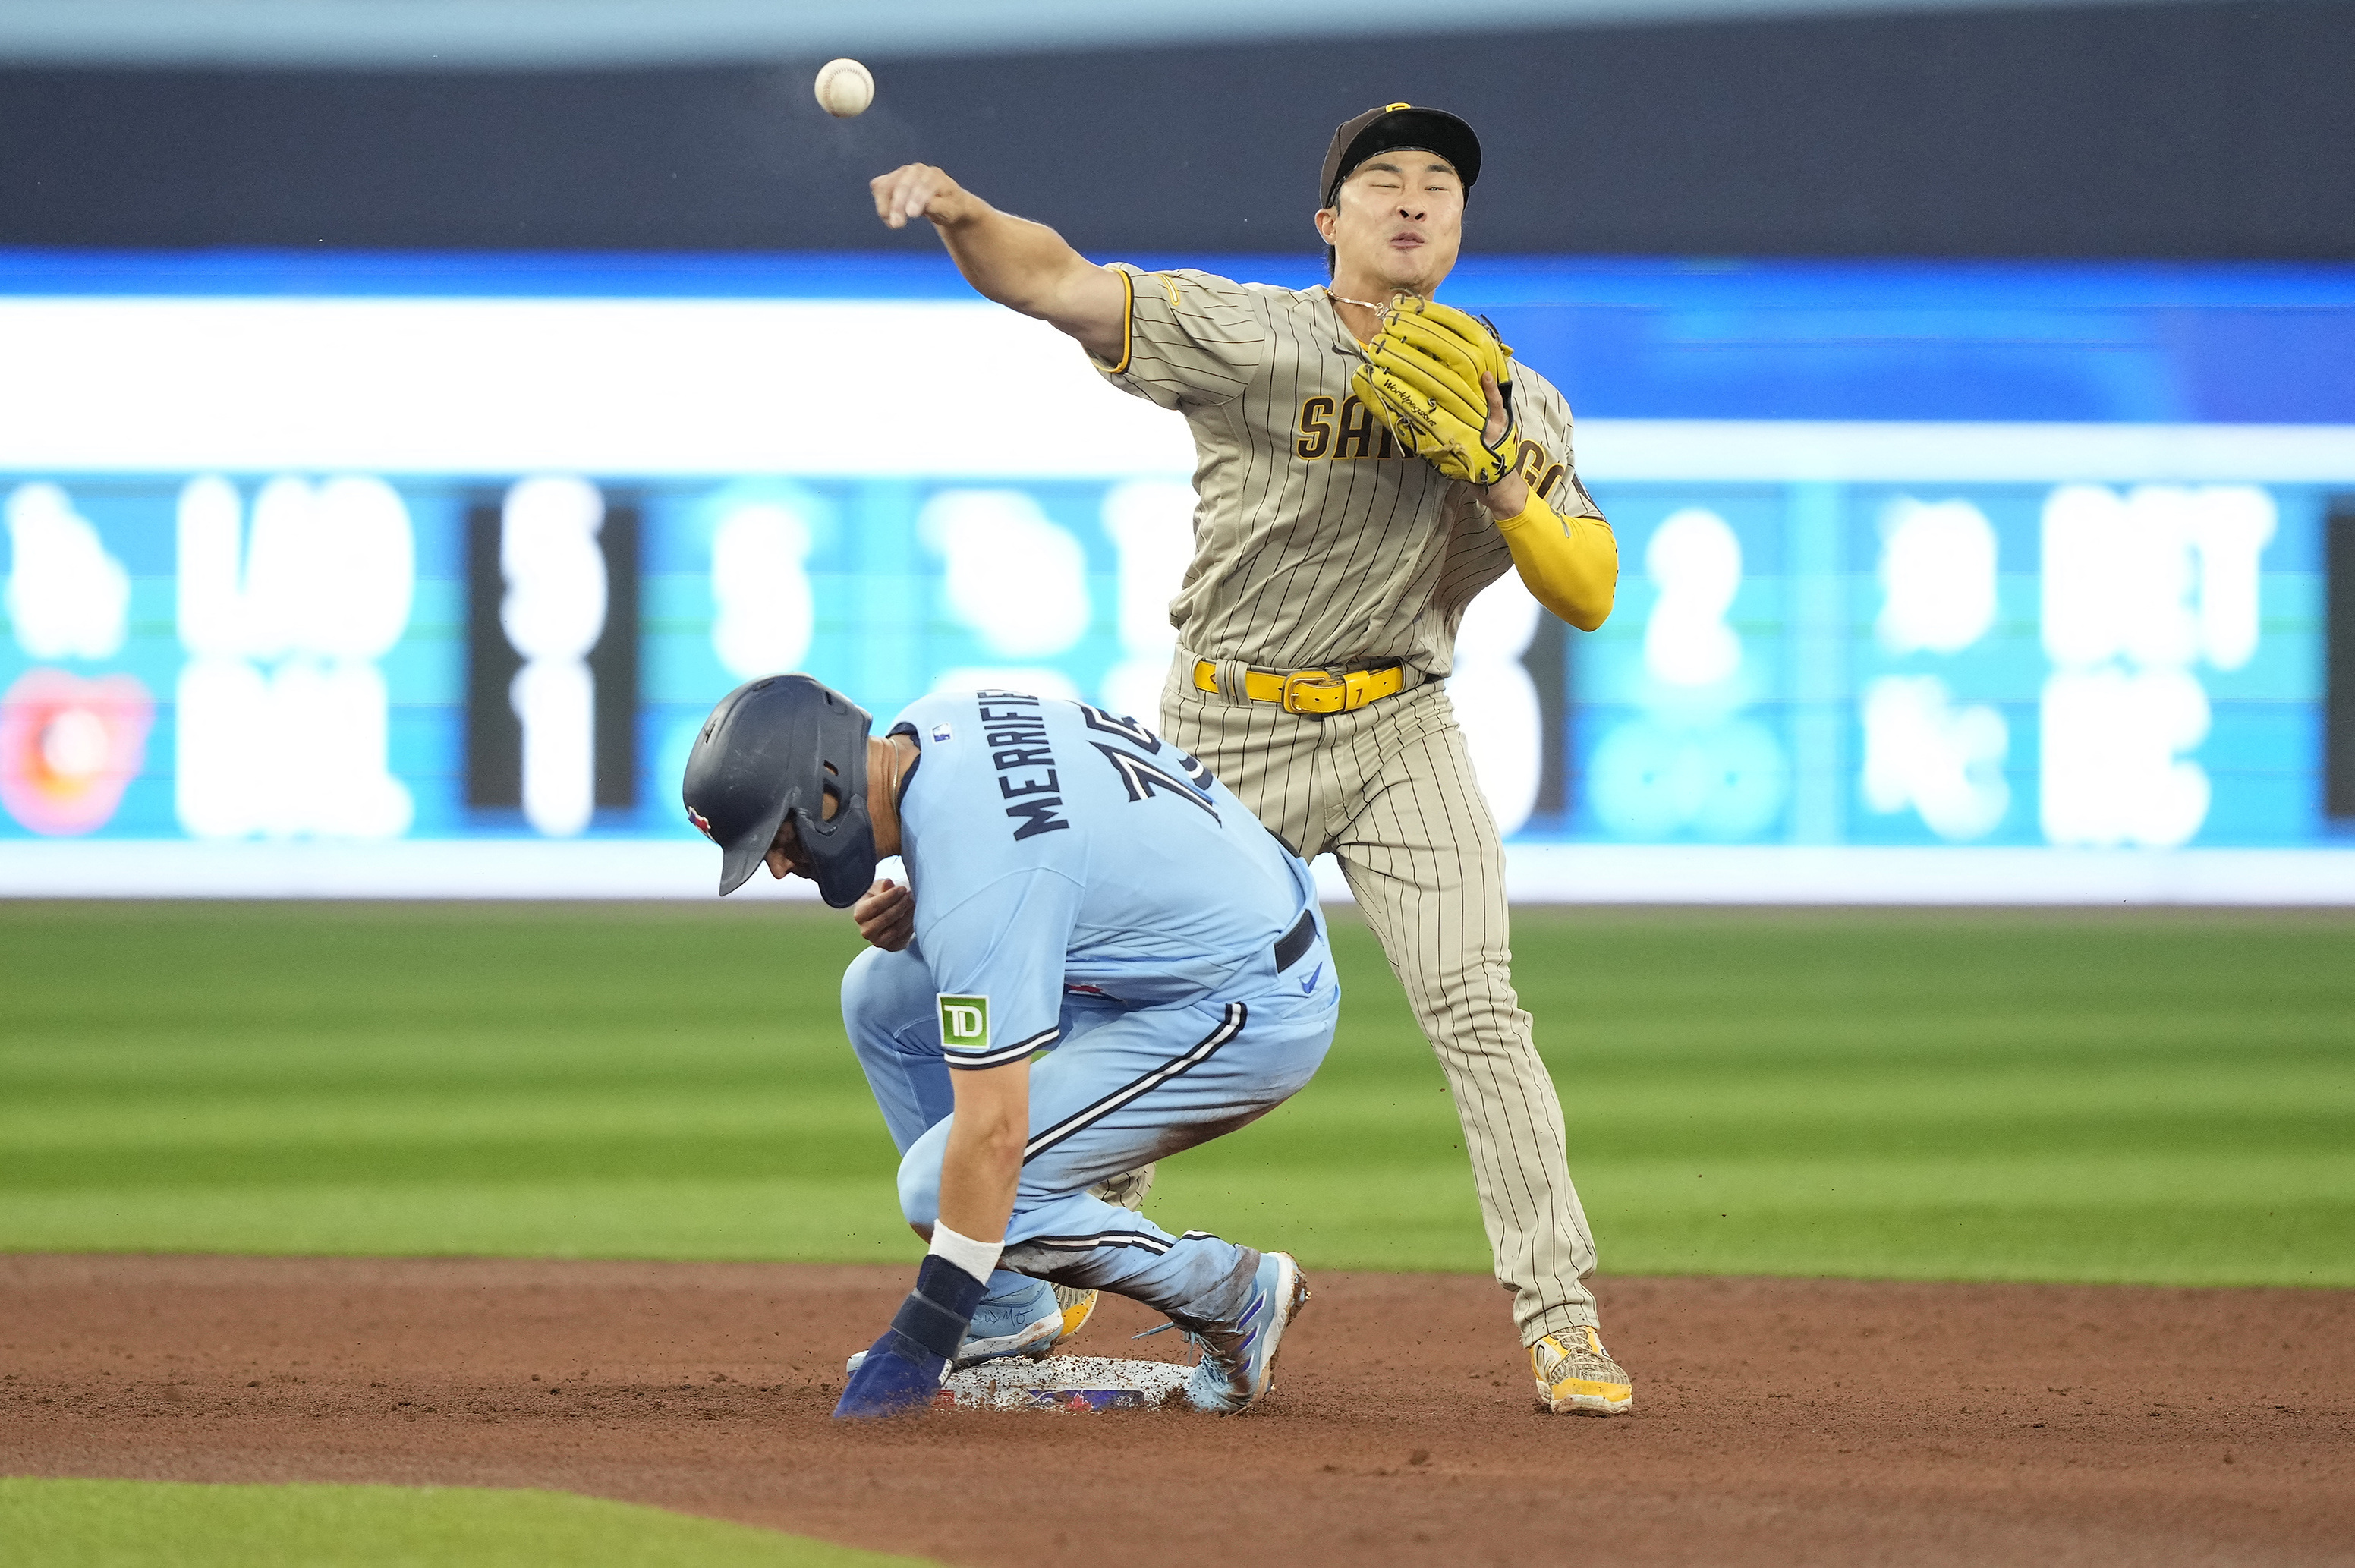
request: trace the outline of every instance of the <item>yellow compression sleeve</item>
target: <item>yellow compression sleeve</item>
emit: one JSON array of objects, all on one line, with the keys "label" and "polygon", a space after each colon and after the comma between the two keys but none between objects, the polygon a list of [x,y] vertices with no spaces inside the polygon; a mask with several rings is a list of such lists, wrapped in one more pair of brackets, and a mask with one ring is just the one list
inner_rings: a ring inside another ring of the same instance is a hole
[{"label": "yellow compression sleeve", "polygon": [[1593,632],[1603,624],[1613,608],[1618,568],[1615,539],[1606,521],[1597,517],[1560,517],[1531,486],[1525,508],[1515,517],[1496,518],[1523,582],[1537,600],[1559,617],[1582,630]]}]

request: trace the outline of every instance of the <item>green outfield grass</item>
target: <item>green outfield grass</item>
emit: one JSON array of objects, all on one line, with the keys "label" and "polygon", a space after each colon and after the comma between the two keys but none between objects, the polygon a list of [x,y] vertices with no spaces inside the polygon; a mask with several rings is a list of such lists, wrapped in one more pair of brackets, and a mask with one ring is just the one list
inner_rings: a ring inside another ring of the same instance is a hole
[{"label": "green outfield grass", "polygon": [[921,1568],[925,1560],[852,1550],[804,1538],[632,1505],[547,1491],[321,1485],[242,1486],[122,1481],[0,1478],[0,1536],[9,1562],[60,1568],[400,1568],[427,1563],[441,1568],[598,1568],[625,1563],[635,1568]]},{"label": "green outfield grass", "polygon": [[[795,906],[572,907],[0,904],[0,1248],[906,1260],[918,1252],[892,1204],[893,1156],[839,1029],[835,983],[857,940],[845,920]],[[2355,1265],[2355,919],[2343,914],[1521,911],[1516,973],[1570,1110],[1572,1164],[1610,1270],[2350,1285]],[[1167,1163],[1151,1208],[1163,1220],[1295,1249],[1311,1266],[1483,1270],[1487,1254],[1444,1082],[1370,937],[1342,915],[1336,933],[1347,989],[1342,1035],[1323,1074],[1290,1105],[1239,1135]]]}]

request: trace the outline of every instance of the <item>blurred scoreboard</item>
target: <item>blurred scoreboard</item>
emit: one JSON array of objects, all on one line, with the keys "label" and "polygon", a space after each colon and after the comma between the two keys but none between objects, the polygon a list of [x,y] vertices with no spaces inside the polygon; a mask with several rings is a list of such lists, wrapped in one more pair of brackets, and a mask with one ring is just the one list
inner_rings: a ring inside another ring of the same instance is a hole
[{"label": "blurred scoreboard", "polygon": [[[1114,391],[1051,329],[973,300],[943,261],[922,258],[171,258],[0,254],[0,893],[708,894],[717,858],[684,820],[676,784],[698,721],[747,677],[805,667],[885,717],[930,689],[995,686],[1082,699],[1151,719],[1174,645],[1166,611],[1189,549],[1191,442],[1182,421]],[[1466,614],[1452,687],[1524,899],[2355,901],[2355,269],[1689,264],[1525,259],[1466,264],[1450,286],[1572,398],[1581,471],[1617,528],[1619,608],[1598,635],[1569,632],[1507,578]],[[1315,275],[1263,257],[1192,263],[1297,286]]]}]

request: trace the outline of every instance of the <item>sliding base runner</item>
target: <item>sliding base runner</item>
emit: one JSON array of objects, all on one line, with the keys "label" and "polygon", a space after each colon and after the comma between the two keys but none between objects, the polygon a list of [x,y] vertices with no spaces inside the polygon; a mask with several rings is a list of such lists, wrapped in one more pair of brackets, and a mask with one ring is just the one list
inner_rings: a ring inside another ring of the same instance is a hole
[{"label": "sliding base runner", "polygon": [[697,738],[682,792],[690,821],[723,848],[723,894],[760,869],[810,877],[837,908],[876,896],[878,859],[900,856],[913,901],[904,933],[860,955],[841,982],[845,1026],[902,1156],[898,1183],[902,1213],[932,1243],[911,1294],[852,1372],[837,1414],[878,1417],[930,1407],[952,1371],[1050,1349],[1088,1293],[1113,1290],[1163,1311],[1199,1349],[1184,1400],[1205,1413],[1240,1413],[1267,1394],[1278,1348],[1309,1291],[1295,1260],[1195,1230],[1172,1234],[1122,1201],[1153,1161],[1254,1121],[1306,1084],[1332,1041],[1339,996],[1308,869],[1197,763],[1140,724],[1082,705],[1003,691],[934,695],[910,706],[880,739],[862,709],[805,676],[751,681],[722,700]]}]

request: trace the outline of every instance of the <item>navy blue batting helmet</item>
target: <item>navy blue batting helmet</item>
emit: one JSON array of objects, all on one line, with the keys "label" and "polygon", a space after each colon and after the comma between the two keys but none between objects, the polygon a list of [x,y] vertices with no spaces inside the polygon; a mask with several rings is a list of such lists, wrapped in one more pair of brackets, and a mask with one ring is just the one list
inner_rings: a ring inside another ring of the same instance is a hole
[{"label": "navy blue batting helmet", "polygon": [[[724,851],[719,894],[734,891],[759,869],[782,824],[790,818],[824,901],[836,908],[848,907],[872,882],[878,859],[868,804],[868,743],[872,717],[848,699],[805,674],[767,677],[743,684],[719,701],[698,733],[685,769],[682,794],[689,820]],[[831,795],[837,808],[828,821],[824,804]]]}]

